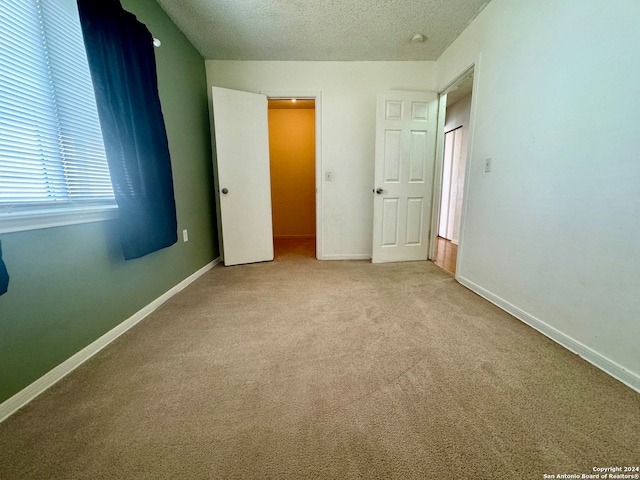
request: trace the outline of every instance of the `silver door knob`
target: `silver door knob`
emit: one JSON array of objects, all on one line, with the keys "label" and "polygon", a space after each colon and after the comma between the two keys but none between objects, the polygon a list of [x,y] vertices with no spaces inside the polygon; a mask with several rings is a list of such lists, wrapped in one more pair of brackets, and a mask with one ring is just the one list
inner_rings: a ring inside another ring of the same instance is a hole
[{"label": "silver door knob", "polygon": [[377,188],[375,191],[375,193],[379,195],[383,193],[383,189],[381,188]]},{"label": "silver door knob", "polygon": [[226,188],[224,188],[220,191],[224,194],[227,194],[228,193],[228,189]]}]

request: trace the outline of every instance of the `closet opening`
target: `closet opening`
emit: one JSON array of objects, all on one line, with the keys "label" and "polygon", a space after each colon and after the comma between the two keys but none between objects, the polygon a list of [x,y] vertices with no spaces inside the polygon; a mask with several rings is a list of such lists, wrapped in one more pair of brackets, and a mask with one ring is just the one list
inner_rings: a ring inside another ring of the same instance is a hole
[{"label": "closet opening", "polygon": [[268,117],[270,164],[273,234],[275,260],[288,256],[316,258],[316,107],[314,99],[279,98],[268,100]]},{"label": "closet opening", "polygon": [[442,162],[442,178],[438,217],[436,247],[434,263],[449,272],[455,275],[459,243],[466,167],[469,139],[473,77],[473,71],[459,80],[447,93],[446,104],[446,112],[444,126],[444,150]]}]

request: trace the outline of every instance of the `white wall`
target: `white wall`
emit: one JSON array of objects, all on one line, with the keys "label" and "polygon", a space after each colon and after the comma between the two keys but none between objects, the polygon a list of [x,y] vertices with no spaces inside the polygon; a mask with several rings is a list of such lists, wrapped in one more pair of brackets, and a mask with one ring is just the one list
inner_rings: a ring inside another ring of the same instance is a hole
[{"label": "white wall", "polygon": [[[473,98],[475,115],[457,279],[640,390],[640,150],[640,56],[637,49],[640,44],[640,3],[636,0],[533,0],[493,0],[438,61],[438,84],[441,89],[457,77],[477,58]],[[484,174],[484,158],[493,157],[493,172]]]},{"label": "white wall", "polygon": [[465,134],[468,138],[471,103],[471,94],[469,94],[450,105],[447,105],[446,116],[444,131],[447,132],[462,126],[467,133]]},{"label": "white wall", "polygon": [[435,62],[286,62],[222,61],[208,60],[206,64],[209,89],[213,86],[256,92],[289,92],[322,91],[322,158],[316,160],[321,162],[322,170],[334,173],[332,182],[322,181],[322,209],[323,229],[321,233],[323,258],[370,258],[372,246],[372,192],[374,175],[376,90],[405,90],[434,91],[436,84]]}]

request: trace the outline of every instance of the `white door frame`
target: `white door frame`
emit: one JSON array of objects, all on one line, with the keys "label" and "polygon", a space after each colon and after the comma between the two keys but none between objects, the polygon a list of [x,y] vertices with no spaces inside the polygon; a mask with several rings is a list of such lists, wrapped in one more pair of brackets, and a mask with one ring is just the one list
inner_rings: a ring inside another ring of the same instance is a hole
[{"label": "white door frame", "polygon": [[316,200],[316,259],[323,260],[322,243],[322,140],[321,91],[261,91],[260,93],[267,96],[268,99],[289,99],[293,98],[300,99],[311,99],[315,100],[315,178]]},{"label": "white door frame", "polygon": [[478,96],[476,92],[479,85],[481,54],[476,59],[453,78],[440,92],[438,111],[438,127],[436,145],[436,150],[432,210],[432,218],[430,234],[430,244],[429,259],[434,261],[436,252],[436,244],[441,204],[441,197],[443,170],[444,140],[444,127],[445,123],[447,94],[456,88],[458,83],[473,71],[473,82],[469,126],[468,143],[463,193],[459,243],[456,264],[456,272],[455,276],[457,280],[460,270],[460,263],[464,246],[464,235],[468,196],[468,188],[470,176],[471,156],[473,149],[473,137]]}]

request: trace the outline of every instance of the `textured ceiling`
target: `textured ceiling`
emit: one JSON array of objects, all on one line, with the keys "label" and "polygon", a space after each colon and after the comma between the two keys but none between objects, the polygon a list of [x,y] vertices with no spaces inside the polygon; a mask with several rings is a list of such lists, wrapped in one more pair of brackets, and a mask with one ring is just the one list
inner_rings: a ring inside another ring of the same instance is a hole
[{"label": "textured ceiling", "polygon": [[[436,60],[442,53],[487,4],[488,0],[157,0],[160,5],[179,28],[206,59],[231,60],[341,61],[357,61]],[[423,43],[415,43],[410,40],[416,32],[428,37]]]}]

